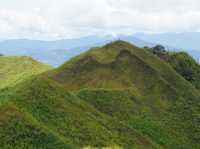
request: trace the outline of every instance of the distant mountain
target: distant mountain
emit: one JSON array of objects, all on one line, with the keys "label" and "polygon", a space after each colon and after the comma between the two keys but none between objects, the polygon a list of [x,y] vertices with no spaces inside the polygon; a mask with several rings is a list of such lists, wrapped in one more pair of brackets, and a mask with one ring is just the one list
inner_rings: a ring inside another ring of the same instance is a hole
[{"label": "distant mountain", "polygon": [[126,36],[124,35],[120,35],[116,37],[110,36],[91,36],[74,39],[67,39],[51,41],[33,40],[21,39],[0,41],[0,53],[5,55],[30,56],[44,63],[49,64],[53,66],[58,66],[62,64],[67,60],[77,55],[86,51],[92,47],[101,46],[110,42],[120,39],[131,43],[139,47],[143,47],[145,46],[152,47],[157,44],[161,44],[165,46],[169,50],[174,51],[178,51],[182,50],[186,51],[196,59],[200,59],[200,51],[198,51],[200,45],[198,39],[200,39],[200,33],[178,33],[180,34],[172,33],[164,33],[162,34],[138,34]]},{"label": "distant mountain", "polygon": [[72,57],[77,55],[87,50],[92,47],[99,46],[103,45],[119,38],[123,40],[131,42],[140,47],[147,45],[151,45],[151,44],[131,36],[118,36],[120,37],[106,36],[101,37],[95,36],[88,36],[90,37],[85,37],[77,39],[70,39],[51,41],[31,40],[23,39],[11,40],[1,41],[0,44],[0,53],[7,55],[27,56],[31,56],[36,59],[44,63],[51,64],[49,65],[56,66],[61,65],[65,61]]},{"label": "distant mountain", "polygon": [[200,32],[185,32],[181,33],[169,33],[151,34],[143,34],[145,33],[134,34],[134,36],[140,39],[144,40],[148,42],[157,43],[174,47],[177,49],[189,52],[194,58],[199,59],[200,57]]},{"label": "distant mountain", "polygon": [[151,34],[146,34],[142,33],[136,34],[134,36],[141,39],[149,42],[158,43],[166,45],[169,45],[173,47],[176,47],[189,50],[200,50],[200,32],[184,32],[182,33],[169,33]]},{"label": "distant mountain", "polygon": [[0,42],[0,53],[7,55],[18,56],[31,56],[36,59],[42,62],[55,66],[62,64],[65,60],[78,54],[90,47],[96,45],[100,44],[104,44],[109,40],[110,42],[110,37],[106,37],[102,38],[98,37],[84,37],[86,38],[74,39],[61,40],[51,41],[29,40],[26,39],[8,40]]},{"label": "distant mountain", "polygon": [[200,65],[200,51],[198,50],[190,50],[192,51],[187,51]]}]

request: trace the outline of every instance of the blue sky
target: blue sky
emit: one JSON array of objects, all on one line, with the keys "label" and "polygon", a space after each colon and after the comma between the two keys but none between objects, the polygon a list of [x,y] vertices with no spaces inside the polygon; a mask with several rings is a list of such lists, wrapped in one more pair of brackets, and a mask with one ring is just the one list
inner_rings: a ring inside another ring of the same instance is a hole
[{"label": "blue sky", "polygon": [[15,38],[47,39],[72,38],[76,38],[81,36],[94,35],[105,35],[110,34],[114,35],[121,34],[132,34],[136,32],[154,33],[163,32],[179,32],[200,31],[200,0],[164,0],[166,1],[158,0],[0,0],[0,39]]}]

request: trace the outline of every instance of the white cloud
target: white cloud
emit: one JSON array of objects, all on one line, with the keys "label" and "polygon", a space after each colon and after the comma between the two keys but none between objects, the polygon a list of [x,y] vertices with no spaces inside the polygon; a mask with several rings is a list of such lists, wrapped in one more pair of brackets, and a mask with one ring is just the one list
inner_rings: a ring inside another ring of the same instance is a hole
[{"label": "white cloud", "polygon": [[200,31],[200,2],[197,0],[166,0],[164,1],[156,0],[82,0],[11,0],[0,0],[0,38],[28,38],[43,39],[66,38],[70,38],[95,34],[101,35],[104,34],[128,34],[136,32],[167,32],[174,31],[172,32],[193,31]]}]

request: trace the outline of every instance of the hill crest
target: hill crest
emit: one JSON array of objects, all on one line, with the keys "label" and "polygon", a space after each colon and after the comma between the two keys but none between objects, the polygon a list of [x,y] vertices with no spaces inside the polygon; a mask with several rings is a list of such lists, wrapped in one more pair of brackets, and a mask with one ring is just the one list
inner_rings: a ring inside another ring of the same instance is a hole
[{"label": "hill crest", "polygon": [[32,58],[30,57],[24,56],[20,57],[16,56],[4,56],[0,57],[0,79],[1,83],[0,85],[0,89],[6,87],[13,86],[19,83],[24,81],[27,78],[33,75],[36,75],[51,69],[51,67],[47,65],[40,63]]}]

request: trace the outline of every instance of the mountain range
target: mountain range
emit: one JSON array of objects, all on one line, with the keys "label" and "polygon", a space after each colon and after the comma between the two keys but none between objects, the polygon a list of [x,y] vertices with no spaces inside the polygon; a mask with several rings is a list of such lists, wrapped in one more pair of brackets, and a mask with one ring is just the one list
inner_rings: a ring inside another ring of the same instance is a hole
[{"label": "mountain range", "polygon": [[[174,47],[175,52],[176,51],[186,51],[197,60],[199,60],[200,56],[200,41],[199,43],[200,36],[200,32],[186,32],[176,33],[171,32],[167,33],[162,33],[152,34],[138,33],[134,35],[136,37],[145,41],[151,42],[154,43],[158,43],[167,46]],[[173,51],[173,48],[171,48],[172,49]]]},{"label": "mountain range", "polygon": [[[140,48],[127,42],[121,40],[117,40],[98,47],[94,47],[87,51],[67,61],[57,68],[52,68],[36,61],[30,58],[23,58],[17,57],[22,60],[18,65],[12,66],[12,58],[8,57],[0,57],[0,62],[6,59],[7,68],[0,66],[0,73],[12,71],[12,74],[20,74],[21,80],[14,83],[10,80],[0,91],[0,144],[3,149],[77,149],[90,148],[133,149],[200,149],[200,127],[199,123],[200,105],[200,98],[199,87],[196,83],[200,77],[200,65],[187,54],[183,53],[177,53],[164,51],[160,53],[156,53],[150,48]],[[27,68],[38,67],[38,73],[32,73],[30,68],[28,73],[23,73],[23,68],[18,71],[17,67],[26,67]]]},{"label": "mountain range", "polygon": [[120,39],[131,43],[136,45],[140,47],[149,46],[147,47],[152,47],[157,44],[161,44],[165,46],[167,50],[174,51],[186,51],[197,60],[200,58],[200,54],[199,49],[200,45],[198,40],[200,37],[200,33],[196,32],[194,33],[174,33],[152,34],[136,34],[127,36],[123,35],[118,35],[117,37],[111,36],[91,36],[74,39],[65,39],[52,41],[32,40],[24,39],[8,40],[4,40],[0,41],[0,53],[10,56],[30,56],[42,62],[56,67],[60,65],[65,61],[77,55],[86,51],[92,47],[101,46],[112,41]]},{"label": "mountain range", "polygon": [[[66,39],[53,41],[31,40],[24,39],[10,40],[1,41],[0,44],[0,53],[10,56],[30,56],[44,63],[54,66],[58,66],[60,65],[70,58],[90,49],[91,47],[100,46],[115,40],[119,37],[107,36],[98,37],[100,36],[88,36],[90,37],[86,37],[75,39]],[[134,37],[122,36],[121,35],[121,39],[134,43],[138,46],[152,45],[149,43],[147,43],[141,40]]]},{"label": "mountain range", "polygon": [[145,41],[146,41],[154,43],[158,43],[175,47],[179,48],[183,50],[189,50],[187,51],[194,50],[198,50],[200,49],[199,42],[200,36],[200,32],[186,32],[176,33],[171,32],[167,33],[163,33],[151,34],[139,33],[135,34],[135,38],[136,37]]}]

